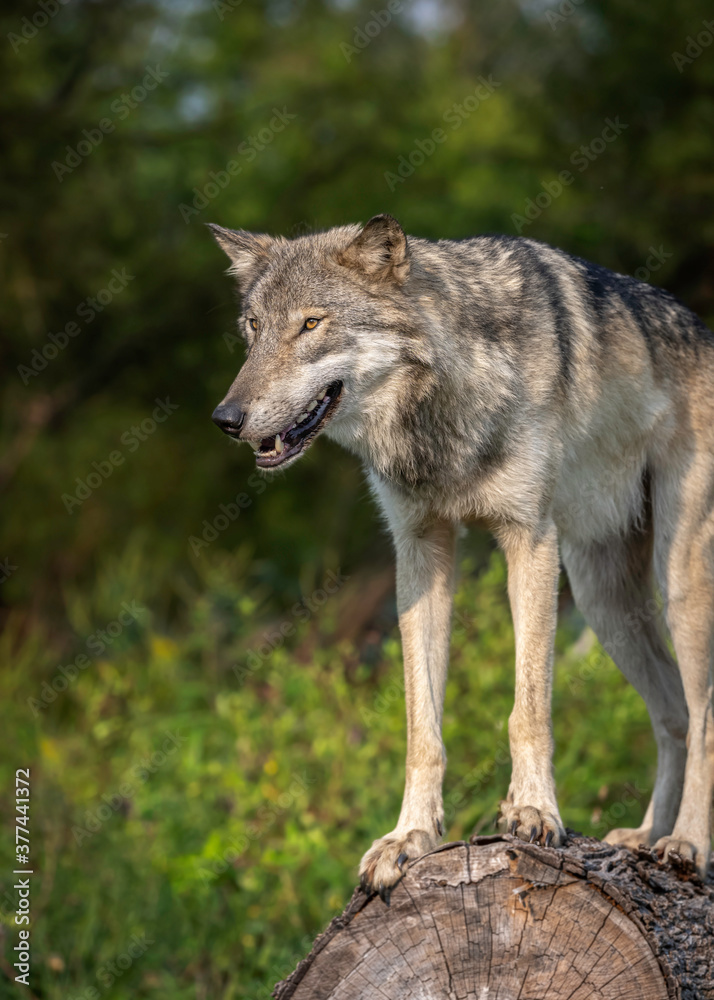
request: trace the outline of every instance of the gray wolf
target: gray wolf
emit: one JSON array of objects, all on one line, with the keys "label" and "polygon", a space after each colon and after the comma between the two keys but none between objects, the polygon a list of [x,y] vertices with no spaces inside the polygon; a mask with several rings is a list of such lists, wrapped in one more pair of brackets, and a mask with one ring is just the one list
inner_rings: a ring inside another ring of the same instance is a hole
[{"label": "gray wolf", "polygon": [[[495,235],[456,241],[407,237],[396,219],[380,214],[363,226],[349,225],[288,240],[212,226],[215,238],[228,255],[243,298],[239,325],[248,346],[247,358],[212,418],[228,435],[251,444],[261,469],[286,468],[323,432],[359,457],[394,538],[397,568],[397,600],[404,659],[408,740],[404,800],[395,829],[374,842],[360,863],[363,885],[387,894],[410,861],[435,847],[443,833],[442,781],[446,762],[440,727],[449,648],[455,539],[461,525],[487,525],[505,552],[516,641],[514,706],[509,722],[512,776],[500,823],[519,838],[557,846],[565,841],[552,770],[551,694],[557,587],[562,559],[577,604],[610,655],[647,703],[657,745],[657,771],[651,800],[639,828],[612,830],[606,840],[627,845],[651,844],[666,858],[675,851],[706,871],[710,849],[714,746],[711,669],[714,625],[714,334],[669,293],[526,238]],[[657,595],[661,594],[665,613],[642,625]],[[677,655],[671,656],[662,619]]]}]

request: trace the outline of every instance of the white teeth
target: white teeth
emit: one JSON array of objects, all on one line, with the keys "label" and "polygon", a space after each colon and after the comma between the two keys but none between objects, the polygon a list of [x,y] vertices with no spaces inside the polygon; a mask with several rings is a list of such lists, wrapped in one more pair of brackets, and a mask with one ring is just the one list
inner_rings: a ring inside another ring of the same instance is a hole
[{"label": "white teeth", "polygon": [[278,454],[282,453],[284,449],[284,445],[280,436],[281,435],[276,435],[275,442],[275,449],[278,453]]},{"label": "white teeth", "polygon": [[313,410],[318,404],[318,403],[317,399],[313,399],[308,405],[308,410]]},{"label": "white teeth", "polygon": [[260,446],[259,444],[249,440],[248,442],[247,442],[254,451],[258,451],[258,450]]},{"label": "white teeth", "polygon": [[306,410],[305,412],[301,413],[298,418],[298,422],[301,422],[308,418],[309,414]]},{"label": "white teeth", "polygon": [[323,390],[322,392],[318,394],[317,399],[317,400],[321,401],[325,397],[326,393],[326,390]]}]

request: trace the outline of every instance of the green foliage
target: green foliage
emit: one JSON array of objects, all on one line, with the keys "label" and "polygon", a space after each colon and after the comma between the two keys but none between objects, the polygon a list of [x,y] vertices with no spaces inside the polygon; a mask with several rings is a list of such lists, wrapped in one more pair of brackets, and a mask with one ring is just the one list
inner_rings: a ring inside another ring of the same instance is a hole
[{"label": "green foliage", "polygon": [[[398,643],[384,577],[391,555],[355,461],[322,439],[286,477],[256,479],[251,458],[220,435],[209,419],[243,359],[235,338],[235,295],[204,222],[291,234],[390,211],[414,234],[456,238],[484,231],[521,232],[668,287],[707,318],[713,317],[714,45],[697,42],[712,14],[703,0],[641,4],[609,0],[549,6],[536,0],[410,2],[367,44],[376,7],[370,0],[305,0],[67,3],[33,34],[36,3],[8,1],[0,14],[3,169],[0,181],[0,363],[6,376],[0,434],[2,671],[3,787],[19,766],[33,771],[33,989],[37,996],[90,1000],[90,986],[109,996],[254,997],[291,968],[313,935],[346,902],[362,850],[396,821],[403,774],[404,716]],[[564,591],[555,692],[558,780],[566,823],[597,832],[640,820],[653,774],[653,747],[643,706],[583,630]],[[512,632],[505,602],[503,565],[480,536],[465,550],[444,726],[450,762],[445,791],[450,836],[461,837],[490,820],[507,786],[506,722],[512,700]],[[351,579],[317,611],[300,604],[338,565]],[[152,940],[112,984],[107,969],[144,932]],[[627,125],[599,153],[607,120]],[[241,493],[248,499],[225,527],[219,517]],[[266,645],[281,623],[291,631],[273,652]],[[153,413],[167,397],[177,408],[160,421]],[[3,855],[0,897],[7,891],[10,856]]]},{"label": "green foliage", "polygon": [[[37,868],[33,932],[36,990],[46,997],[84,997],[89,987],[106,987],[116,997],[265,996],[265,986],[286,975],[327,920],[344,906],[356,879],[357,862],[368,844],[395,824],[402,789],[405,729],[399,641],[395,630],[384,636],[371,668],[363,662],[347,674],[355,650],[334,640],[346,583],[313,617],[301,622],[293,607],[255,631],[256,601],[240,586],[241,559],[214,558],[199,595],[187,595],[184,630],[166,636],[146,611],[45,707],[29,711],[54,663],[35,646],[3,675],[0,725],[16,739],[13,760],[3,760],[3,784],[9,787],[15,765],[32,768],[32,832]],[[444,733],[450,760],[444,795],[449,838],[466,838],[475,827],[488,830],[508,781],[507,719],[512,703],[513,634],[507,605],[503,559],[497,553],[479,573],[467,559],[457,595],[452,664],[447,693]],[[609,822],[638,822],[652,778],[652,743],[644,706],[585,633],[573,642],[582,625],[570,615],[559,631],[555,708],[558,778],[564,815],[569,825],[603,833]],[[100,580],[95,594],[74,599],[71,614],[78,624],[75,651],[87,649],[86,628],[114,607]],[[136,593],[149,567],[146,555],[136,554],[116,569],[116,577]],[[135,935],[146,947],[124,972],[115,964]],[[286,642],[274,639],[284,622],[297,626]],[[3,871],[13,863],[3,839]],[[641,789],[639,802],[626,794],[627,785]]]}]

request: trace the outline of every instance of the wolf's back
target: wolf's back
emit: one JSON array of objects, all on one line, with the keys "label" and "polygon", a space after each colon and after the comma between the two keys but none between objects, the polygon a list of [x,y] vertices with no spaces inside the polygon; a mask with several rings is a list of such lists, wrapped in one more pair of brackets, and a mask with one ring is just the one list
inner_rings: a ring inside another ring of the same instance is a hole
[{"label": "wolf's back", "polygon": [[[450,273],[462,274],[459,288],[474,295],[476,315],[480,313],[485,335],[511,334],[523,314],[550,319],[556,328],[562,352],[574,327],[590,326],[605,344],[626,327],[634,325],[643,337],[654,360],[663,352],[690,350],[697,356],[703,348],[707,354],[714,349],[714,334],[702,320],[675,296],[661,288],[616,272],[530,238],[500,235],[487,235],[461,241],[438,241],[425,256],[433,261],[438,257],[447,262]],[[490,297],[498,304],[497,314],[489,317],[486,300]]]}]

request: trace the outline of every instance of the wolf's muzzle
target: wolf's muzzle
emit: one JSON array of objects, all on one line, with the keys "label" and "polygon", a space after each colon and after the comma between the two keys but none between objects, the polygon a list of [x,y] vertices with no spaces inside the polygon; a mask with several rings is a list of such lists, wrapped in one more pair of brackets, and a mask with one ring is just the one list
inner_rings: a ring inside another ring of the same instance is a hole
[{"label": "wolf's muzzle", "polygon": [[245,420],[246,414],[242,412],[237,404],[233,403],[226,403],[218,406],[214,411],[212,415],[213,422],[225,433],[232,436],[237,436]]}]

